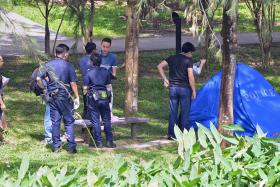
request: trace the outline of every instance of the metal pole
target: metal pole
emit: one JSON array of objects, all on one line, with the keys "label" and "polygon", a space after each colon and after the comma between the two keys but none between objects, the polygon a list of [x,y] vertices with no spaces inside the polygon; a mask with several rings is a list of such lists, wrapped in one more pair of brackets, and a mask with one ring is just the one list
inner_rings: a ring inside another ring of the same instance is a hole
[{"label": "metal pole", "polygon": [[181,34],[182,36],[181,32],[182,34],[181,29],[181,18],[176,12],[172,12],[172,17],[173,21],[176,26],[176,54],[182,53],[181,52]]}]

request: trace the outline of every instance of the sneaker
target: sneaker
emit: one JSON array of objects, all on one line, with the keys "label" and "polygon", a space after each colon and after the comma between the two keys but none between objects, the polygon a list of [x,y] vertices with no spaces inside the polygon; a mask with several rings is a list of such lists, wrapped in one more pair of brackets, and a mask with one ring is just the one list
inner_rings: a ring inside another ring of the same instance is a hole
[{"label": "sneaker", "polygon": [[76,148],[74,149],[68,150],[68,153],[71,154],[76,154],[77,152]]},{"label": "sneaker", "polygon": [[112,142],[114,141],[107,141],[105,147],[110,148],[116,148],[116,144],[114,143]]},{"label": "sneaker", "polygon": [[176,139],[175,137],[169,136],[168,135],[167,139],[173,141],[177,140]]}]

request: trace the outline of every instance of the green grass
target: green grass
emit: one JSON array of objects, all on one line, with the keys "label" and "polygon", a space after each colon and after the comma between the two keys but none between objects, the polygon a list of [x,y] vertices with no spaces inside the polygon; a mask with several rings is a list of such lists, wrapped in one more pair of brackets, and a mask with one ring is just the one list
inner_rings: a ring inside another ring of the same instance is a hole
[{"label": "green grass", "polygon": [[[33,69],[38,65],[31,59],[25,57],[21,58],[13,58],[5,59],[6,62],[3,70],[4,74],[12,79],[9,85],[5,90],[5,96],[6,104],[8,108],[7,115],[9,123],[9,128],[6,134],[6,139],[11,143],[0,146],[0,176],[4,171],[16,176],[22,157],[27,154],[30,158],[31,171],[38,169],[41,165],[56,166],[68,165],[71,168],[81,166],[84,173],[86,169],[87,162],[90,158],[95,162],[94,171],[98,172],[103,168],[111,168],[115,156],[120,154],[127,160],[143,161],[156,160],[156,162],[163,165],[176,159],[177,153],[175,144],[155,148],[140,150],[98,151],[94,149],[89,149],[87,145],[78,144],[78,154],[74,155],[69,155],[64,149],[60,154],[55,154],[42,142],[43,138],[43,119],[44,105],[40,104],[40,99],[28,92],[29,79]],[[175,51],[154,51],[152,52],[141,52],[139,65],[140,69],[139,90],[139,111],[137,115],[150,118],[150,122],[139,126],[137,143],[146,142],[152,140],[163,138],[166,134],[168,122],[168,90],[163,88],[162,83],[157,74],[156,65],[163,59]],[[124,68],[120,68],[118,72],[118,79],[114,84],[114,115],[123,116],[123,111],[125,91],[124,80],[125,77]],[[280,92],[280,56],[277,50],[280,46],[276,44],[273,48],[272,55],[275,60],[275,65],[268,71],[261,70],[266,78],[271,82],[278,92]],[[257,45],[243,46],[240,55],[246,62],[252,64],[260,58]],[[113,129],[117,145],[131,144],[129,127],[114,127]],[[211,75],[217,72],[220,67],[217,63],[210,62]],[[205,75],[198,78],[197,82],[199,87],[208,79]],[[78,56],[72,56],[71,60],[77,68],[77,62]],[[123,62],[124,56],[123,52],[118,54],[121,63]],[[193,57],[198,60],[199,54],[196,52]],[[79,111],[81,113],[82,105]]]},{"label": "green grass", "polygon": [[[111,37],[116,38],[125,36],[126,23],[127,22],[120,17],[125,15],[125,7],[114,2],[106,2],[102,5],[96,6],[96,14],[94,20],[94,37],[98,38],[107,37]],[[0,6],[24,16],[34,21],[43,25],[45,21],[40,13],[38,8],[25,3],[24,4],[20,3],[16,5],[12,5],[11,3],[1,3]],[[170,15],[165,12],[160,12],[160,13],[157,19],[159,20],[158,28],[154,28],[150,19],[146,21],[141,23],[141,27],[143,30],[143,32],[151,32],[155,33],[159,32],[163,32],[174,29],[174,26],[170,18]],[[255,32],[255,28],[253,24],[253,20],[251,14],[248,9],[245,3],[239,3],[239,9],[238,32]],[[55,5],[50,15],[50,28],[56,31],[60,22],[60,19],[64,11],[64,7],[57,5]],[[73,19],[70,18],[70,14],[68,10],[65,18],[61,28],[60,33],[67,36],[74,36],[73,31],[74,25]],[[218,22],[213,28],[215,32],[221,32],[222,8],[218,8],[215,14],[214,20]],[[280,25],[279,27],[280,17],[280,4],[277,2],[276,11],[276,22],[278,22],[278,27],[277,25],[273,27],[273,31],[280,31]],[[187,29],[192,25],[187,25],[184,23],[183,29]]]}]

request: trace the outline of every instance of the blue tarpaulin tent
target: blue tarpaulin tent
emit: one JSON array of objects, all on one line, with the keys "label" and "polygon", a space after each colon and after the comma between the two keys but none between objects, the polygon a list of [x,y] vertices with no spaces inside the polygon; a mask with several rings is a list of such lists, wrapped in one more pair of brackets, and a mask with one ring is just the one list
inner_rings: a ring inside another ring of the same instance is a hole
[{"label": "blue tarpaulin tent", "polygon": [[[238,64],[236,68],[236,76],[234,84],[234,123],[242,126],[246,131],[240,135],[253,136],[256,131],[256,126],[259,125],[264,132],[267,133],[267,137],[271,137],[275,138],[280,136],[280,96],[271,85],[259,72],[247,65],[243,64]],[[198,91],[196,99],[192,102],[190,114],[190,125],[196,128],[196,122],[198,122],[209,128],[211,122],[217,126],[218,116],[220,91],[222,72],[220,71],[215,75]]]}]

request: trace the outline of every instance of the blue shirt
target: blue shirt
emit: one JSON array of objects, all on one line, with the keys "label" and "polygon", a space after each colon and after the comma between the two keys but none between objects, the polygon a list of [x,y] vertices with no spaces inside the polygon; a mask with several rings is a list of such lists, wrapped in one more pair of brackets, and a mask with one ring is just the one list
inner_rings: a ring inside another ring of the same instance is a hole
[{"label": "blue shirt", "polygon": [[106,68],[109,72],[112,72],[112,68],[114,67],[118,67],[117,66],[118,61],[116,55],[110,52],[106,55],[105,55],[101,53],[101,59],[102,57],[101,66],[102,67]]},{"label": "blue shirt", "polygon": [[79,63],[80,69],[80,71],[83,78],[86,74],[87,72],[87,71],[93,67],[90,59],[90,55],[87,55],[81,58]]},{"label": "blue shirt", "polygon": [[47,77],[50,79],[47,83],[47,89],[49,93],[53,92],[57,92],[57,95],[60,96],[64,97],[68,97],[69,95],[72,91],[70,84],[72,82],[77,82],[77,77],[75,71],[74,66],[68,62],[62,59],[58,58],[55,59],[48,62],[42,67],[40,68],[39,73],[39,77],[43,78]]},{"label": "blue shirt", "polygon": [[111,84],[111,77],[110,73],[107,69],[102,67],[94,66],[94,67],[87,71],[87,73],[84,78],[84,85],[89,87],[89,90],[96,89],[106,89],[106,85]]}]

